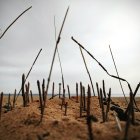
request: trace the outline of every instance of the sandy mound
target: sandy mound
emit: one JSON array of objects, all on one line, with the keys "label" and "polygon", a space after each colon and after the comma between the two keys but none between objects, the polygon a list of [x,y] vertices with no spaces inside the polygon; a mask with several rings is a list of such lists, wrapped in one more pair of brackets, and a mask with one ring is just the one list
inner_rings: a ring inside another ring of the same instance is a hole
[{"label": "sandy mound", "polygon": [[[82,116],[80,119],[79,108],[80,104],[76,102],[75,98],[67,99],[66,97],[66,102],[68,102],[67,115],[67,116],[64,115],[65,111],[64,107],[61,111],[61,103],[62,103],[61,99],[60,99],[56,97],[55,98],[51,100],[47,100],[46,105],[43,121],[40,124],[40,114],[39,101],[37,96],[33,103],[30,103],[28,107],[22,107],[21,103],[22,103],[21,97],[19,97],[16,107],[16,108],[11,111],[9,111],[5,113],[4,114],[5,110],[3,107],[2,117],[0,123],[0,140],[55,140],[53,139],[59,140],[57,139],[66,140],[82,140],[89,139],[89,135],[86,118],[86,112],[83,112]],[[125,122],[121,120],[122,132],[119,132],[112,111],[109,112],[109,121],[104,123],[102,123],[102,117],[101,110],[99,106],[98,98],[96,97],[92,97],[91,100],[91,114],[99,121],[93,121],[92,124],[92,130],[93,136],[95,140],[105,139],[110,140],[115,140],[122,139],[124,138]],[[131,125],[129,131],[129,139],[140,139],[140,125],[136,125],[136,126]],[[121,98],[113,98],[113,101],[118,104],[125,109],[125,104],[123,99]],[[136,119],[140,119],[140,113],[136,111]],[[139,100],[137,102],[139,107],[140,102]],[[4,102],[6,102],[6,97],[4,97]]]}]

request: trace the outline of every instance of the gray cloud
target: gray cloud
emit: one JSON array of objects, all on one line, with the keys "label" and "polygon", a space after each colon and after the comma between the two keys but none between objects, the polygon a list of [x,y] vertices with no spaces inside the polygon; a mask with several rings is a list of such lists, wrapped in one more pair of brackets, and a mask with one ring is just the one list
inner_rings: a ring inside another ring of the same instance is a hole
[{"label": "gray cloud", "polygon": [[[27,73],[37,54],[41,47],[43,50],[28,80],[31,82],[33,91],[37,93],[36,80],[47,79],[55,44],[54,29],[53,20],[55,15],[56,21],[57,33],[58,35],[67,6],[70,4],[70,9],[62,34],[59,49],[66,83],[70,84],[71,91],[75,93],[75,82],[83,81],[86,87],[89,81],[78,46],[71,39],[72,35],[91,52],[98,60],[102,62],[109,72],[116,75],[109,51],[108,45],[111,45],[120,75],[128,80],[131,83],[133,90],[139,81],[140,73],[139,75],[140,63],[138,60],[140,59],[139,51],[140,53],[140,38],[139,40],[140,32],[140,2],[137,0],[126,0],[122,1],[108,0],[98,0],[94,1],[90,0],[72,0],[68,1],[44,0],[40,1],[34,0],[29,1],[13,0],[14,1],[6,0],[1,0],[0,5],[0,28],[3,32],[7,26],[23,11],[28,7],[32,5],[32,9],[23,15],[8,31],[0,41],[0,91],[8,92],[12,92],[15,88],[19,89],[21,84],[21,77],[22,73],[28,74]],[[113,93],[121,93],[119,82],[107,76],[93,60],[85,53],[84,54],[95,85],[96,81],[100,83],[104,78],[106,83],[107,88],[111,87]],[[51,82],[54,81],[57,83],[61,82],[61,75],[57,55],[56,57]],[[127,93],[128,89],[124,82],[123,85]]]}]

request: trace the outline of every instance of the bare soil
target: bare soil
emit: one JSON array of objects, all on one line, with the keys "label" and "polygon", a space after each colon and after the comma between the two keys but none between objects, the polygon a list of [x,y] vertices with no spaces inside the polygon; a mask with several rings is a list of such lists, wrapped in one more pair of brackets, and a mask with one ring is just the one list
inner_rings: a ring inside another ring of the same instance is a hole
[{"label": "bare soil", "polygon": [[[66,98],[66,102],[68,102],[67,114],[65,117],[65,107],[61,111],[61,106],[62,100],[57,97],[50,100],[47,99],[45,111],[44,116],[42,122],[40,122],[40,113],[41,111],[39,105],[39,98],[36,96],[34,96],[34,101],[27,106],[29,107],[23,107],[22,102],[22,98],[20,95],[16,103],[16,107],[10,111],[6,112],[5,108],[2,109],[2,113],[0,123],[0,140],[59,140],[57,139],[64,140],[89,140],[89,135],[86,117],[86,112],[83,112],[82,116],[80,119],[79,106],[80,106],[79,101],[77,104],[75,97],[73,97],[70,99]],[[112,110],[109,111],[109,116],[108,122],[102,123],[102,117],[101,110],[99,106],[99,102],[97,97],[91,97],[91,114],[96,117],[98,121],[92,121],[92,131],[94,140],[104,140],[102,139],[111,140],[124,140],[124,134],[126,125],[126,121],[121,121],[122,132],[119,131]],[[140,140],[140,126],[138,122],[138,125],[130,125],[128,136],[128,139],[133,140]],[[122,108],[125,110],[126,106],[123,97],[116,97],[111,99]],[[135,119],[139,122],[140,119],[140,112],[135,112]],[[7,103],[7,96],[4,95],[3,106]],[[137,100],[138,107],[140,107],[140,98],[136,98]],[[11,101],[12,103],[12,98]]]}]

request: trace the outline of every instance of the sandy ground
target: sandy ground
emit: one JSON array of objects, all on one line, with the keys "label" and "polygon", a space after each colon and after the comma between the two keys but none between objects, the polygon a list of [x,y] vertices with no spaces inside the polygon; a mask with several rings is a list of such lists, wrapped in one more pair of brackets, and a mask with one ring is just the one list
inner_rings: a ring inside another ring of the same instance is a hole
[{"label": "sandy ground", "polygon": [[[70,99],[66,98],[66,102],[68,102],[67,115],[64,115],[65,111],[64,107],[61,111],[61,106],[62,100],[57,97],[51,100],[47,100],[43,120],[40,124],[40,115],[39,100],[38,96],[34,97],[34,102],[30,103],[28,107],[22,107],[22,99],[20,95],[16,103],[17,103],[15,108],[10,111],[6,112],[3,107],[0,123],[0,140],[59,140],[57,139],[64,140],[89,140],[89,135],[86,118],[86,112],[83,112],[82,116],[80,119],[79,108],[80,104],[76,102],[74,97]],[[109,111],[109,118],[108,122],[102,123],[102,117],[101,110],[99,106],[98,97],[91,97],[91,114],[97,118],[98,122],[92,121],[92,130],[93,136],[95,140],[105,139],[110,140],[123,140],[124,136],[124,131],[127,122],[121,121],[122,132],[119,131],[112,111]],[[140,140],[140,125],[130,125],[129,133],[128,135],[128,139],[135,140]],[[124,99],[120,97],[112,98],[113,101],[121,106],[121,108],[126,108],[125,104]],[[140,120],[140,113],[136,111],[135,116],[137,120]],[[3,105],[7,104],[7,96],[4,96]],[[140,98],[137,98],[137,104],[140,109]],[[11,101],[12,103],[12,98]]]}]

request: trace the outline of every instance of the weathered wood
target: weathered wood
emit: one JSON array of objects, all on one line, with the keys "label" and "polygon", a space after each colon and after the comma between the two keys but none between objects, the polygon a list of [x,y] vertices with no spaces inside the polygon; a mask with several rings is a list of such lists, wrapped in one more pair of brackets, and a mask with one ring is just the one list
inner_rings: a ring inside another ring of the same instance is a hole
[{"label": "weathered wood", "polygon": [[102,89],[100,87],[100,91],[101,103],[102,114],[103,122],[105,122],[105,116],[104,107],[103,100]]},{"label": "weathered wood", "polygon": [[44,112],[42,112],[43,110],[43,105],[41,92],[40,84],[39,80],[37,80],[37,84],[39,93],[39,98],[40,102],[41,114]]},{"label": "weathered wood", "polygon": [[83,104],[83,95],[82,82],[80,82],[80,117],[82,117]]},{"label": "weathered wood", "polygon": [[54,87],[55,85],[53,81],[52,90],[52,100],[54,96]]},{"label": "weathered wood", "polygon": [[28,103],[29,104],[30,101],[29,96],[30,83],[28,82],[29,83],[25,85],[26,90],[25,94],[26,92],[25,96],[26,95],[25,99],[26,97],[26,107]]},{"label": "weathered wood", "polygon": [[88,86],[87,99],[87,123],[89,135],[89,140],[93,140],[92,126],[92,122],[90,113],[90,109],[91,101],[90,102],[91,98],[91,92],[89,84]]},{"label": "weathered wood", "polygon": [[15,108],[15,104],[16,94],[16,90],[15,88],[13,99],[13,108]]},{"label": "weathered wood", "polygon": [[43,79],[42,88],[42,98],[44,102],[45,99],[45,79]]},{"label": "weathered wood", "polygon": [[[59,34],[57,39],[54,51],[52,60],[50,69],[49,73],[48,80],[45,93],[46,94],[48,94],[48,92],[50,81],[52,71],[53,67],[56,54],[58,45],[60,41],[61,35],[62,30],[67,16],[69,9],[69,7],[68,7],[63,21]],[[42,120],[44,112],[46,101],[46,95],[45,95],[45,99],[43,107],[43,112],[41,117],[41,121]],[[64,90],[63,89],[63,91],[64,91]]]},{"label": "weathered wood", "polygon": [[98,98],[100,107],[101,109],[101,104],[100,93],[97,81],[96,83],[96,85],[98,96]]},{"label": "weathered wood", "polygon": [[23,107],[27,106],[26,105],[25,96],[24,88],[25,80],[25,75],[23,73],[22,78],[22,93],[23,103]]},{"label": "weathered wood", "polygon": [[8,104],[7,109],[8,111],[12,110],[11,101],[11,96],[9,92],[8,99]]},{"label": "weathered wood", "polygon": [[91,100],[90,102],[91,96],[91,92],[89,84],[88,86],[87,99],[87,117],[91,116],[90,115],[90,110]]},{"label": "weathered wood", "polygon": [[85,91],[85,87],[83,85],[83,108],[85,112],[86,110],[86,98]]},{"label": "weathered wood", "polygon": [[33,7],[31,6],[25,10],[12,22],[5,30],[0,37],[0,40],[2,38],[12,25],[25,13],[30,9]]},{"label": "weathered wood", "polygon": [[[43,49],[40,49],[31,67],[26,76],[26,79],[24,75],[24,83],[23,83],[24,85],[26,81],[32,70],[34,65],[35,65],[36,62],[42,50]],[[15,103],[22,90],[22,86],[18,93],[15,101]]]},{"label": "weathered wood", "polygon": [[[57,51],[59,63],[61,72],[62,82],[63,92],[64,94],[65,85],[63,72],[62,65],[61,61],[58,47],[57,46]],[[55,40],[57,43],[56,36],[56,30],[55,19],[55,15],[54,17],[54,21],[55,35]],[[60,98],[60,97],[59,96],[59,98]]]},{"label": "weathered wood", "polygon": [[78,104],[78,83],[76,83],[76,101]]},{"label": "weathered wood", "polygon": [[59,83],[59,98],[61,98],[61,83]]},{"label": "weathered wood", "polygon": [[32,103],[33,101],[33,97],[32,90],[30,90],[31,100]]},{"label": "weathered wood", "polygon": [[107,105],[106,112],[106,121],[108,121],[108,113],[110,109],[111,96],[111,87],[109,90]]},{"label": "weathered wood", "polygon": [[[124,140],[128,140],[128,133],[130,125],[130,119],[131,121],[130,117],[131,113],[130,109],[131,111],[130,107],[131,109],[131,105],[130,102],[128,106],[129,106],[127,117],[126,126],[125,124],[125,129]],[[131,94],[131,93],[130,92],[130,94]],[[130,100],[131,100],[131,99],[130,98]]]},{"label": "weathered wood", "polygon": [[93,94],[94,97],[95,95],[95,93],[92,80],[90,73],[88,69],[86,61],[84,55],[80,46],[79,47],[80,51],[83,59],[86,70],[90,80],[92,88]]},{"label": "weathered wood", "polygon": [[102,81],[103,85],[103,91],[104,97],[106,100],[106,93],[105,88],[105,84],[104,80]]},{"label": "weathered wood", "polygon": [[68,92],[69,100],[71,98],[70,93],[69,85],[67,85]]},{"label": "weathered wood", "polygon": [[2,110],[3,98],[3,92],[1,92],[0,99],[0,119],[1,121]]},{"label": "weathered wood", "polygon": [[65,103],[65,99],[63,98],[61,98],[62,102],[61,103],[61,110],[62,110]]}]

